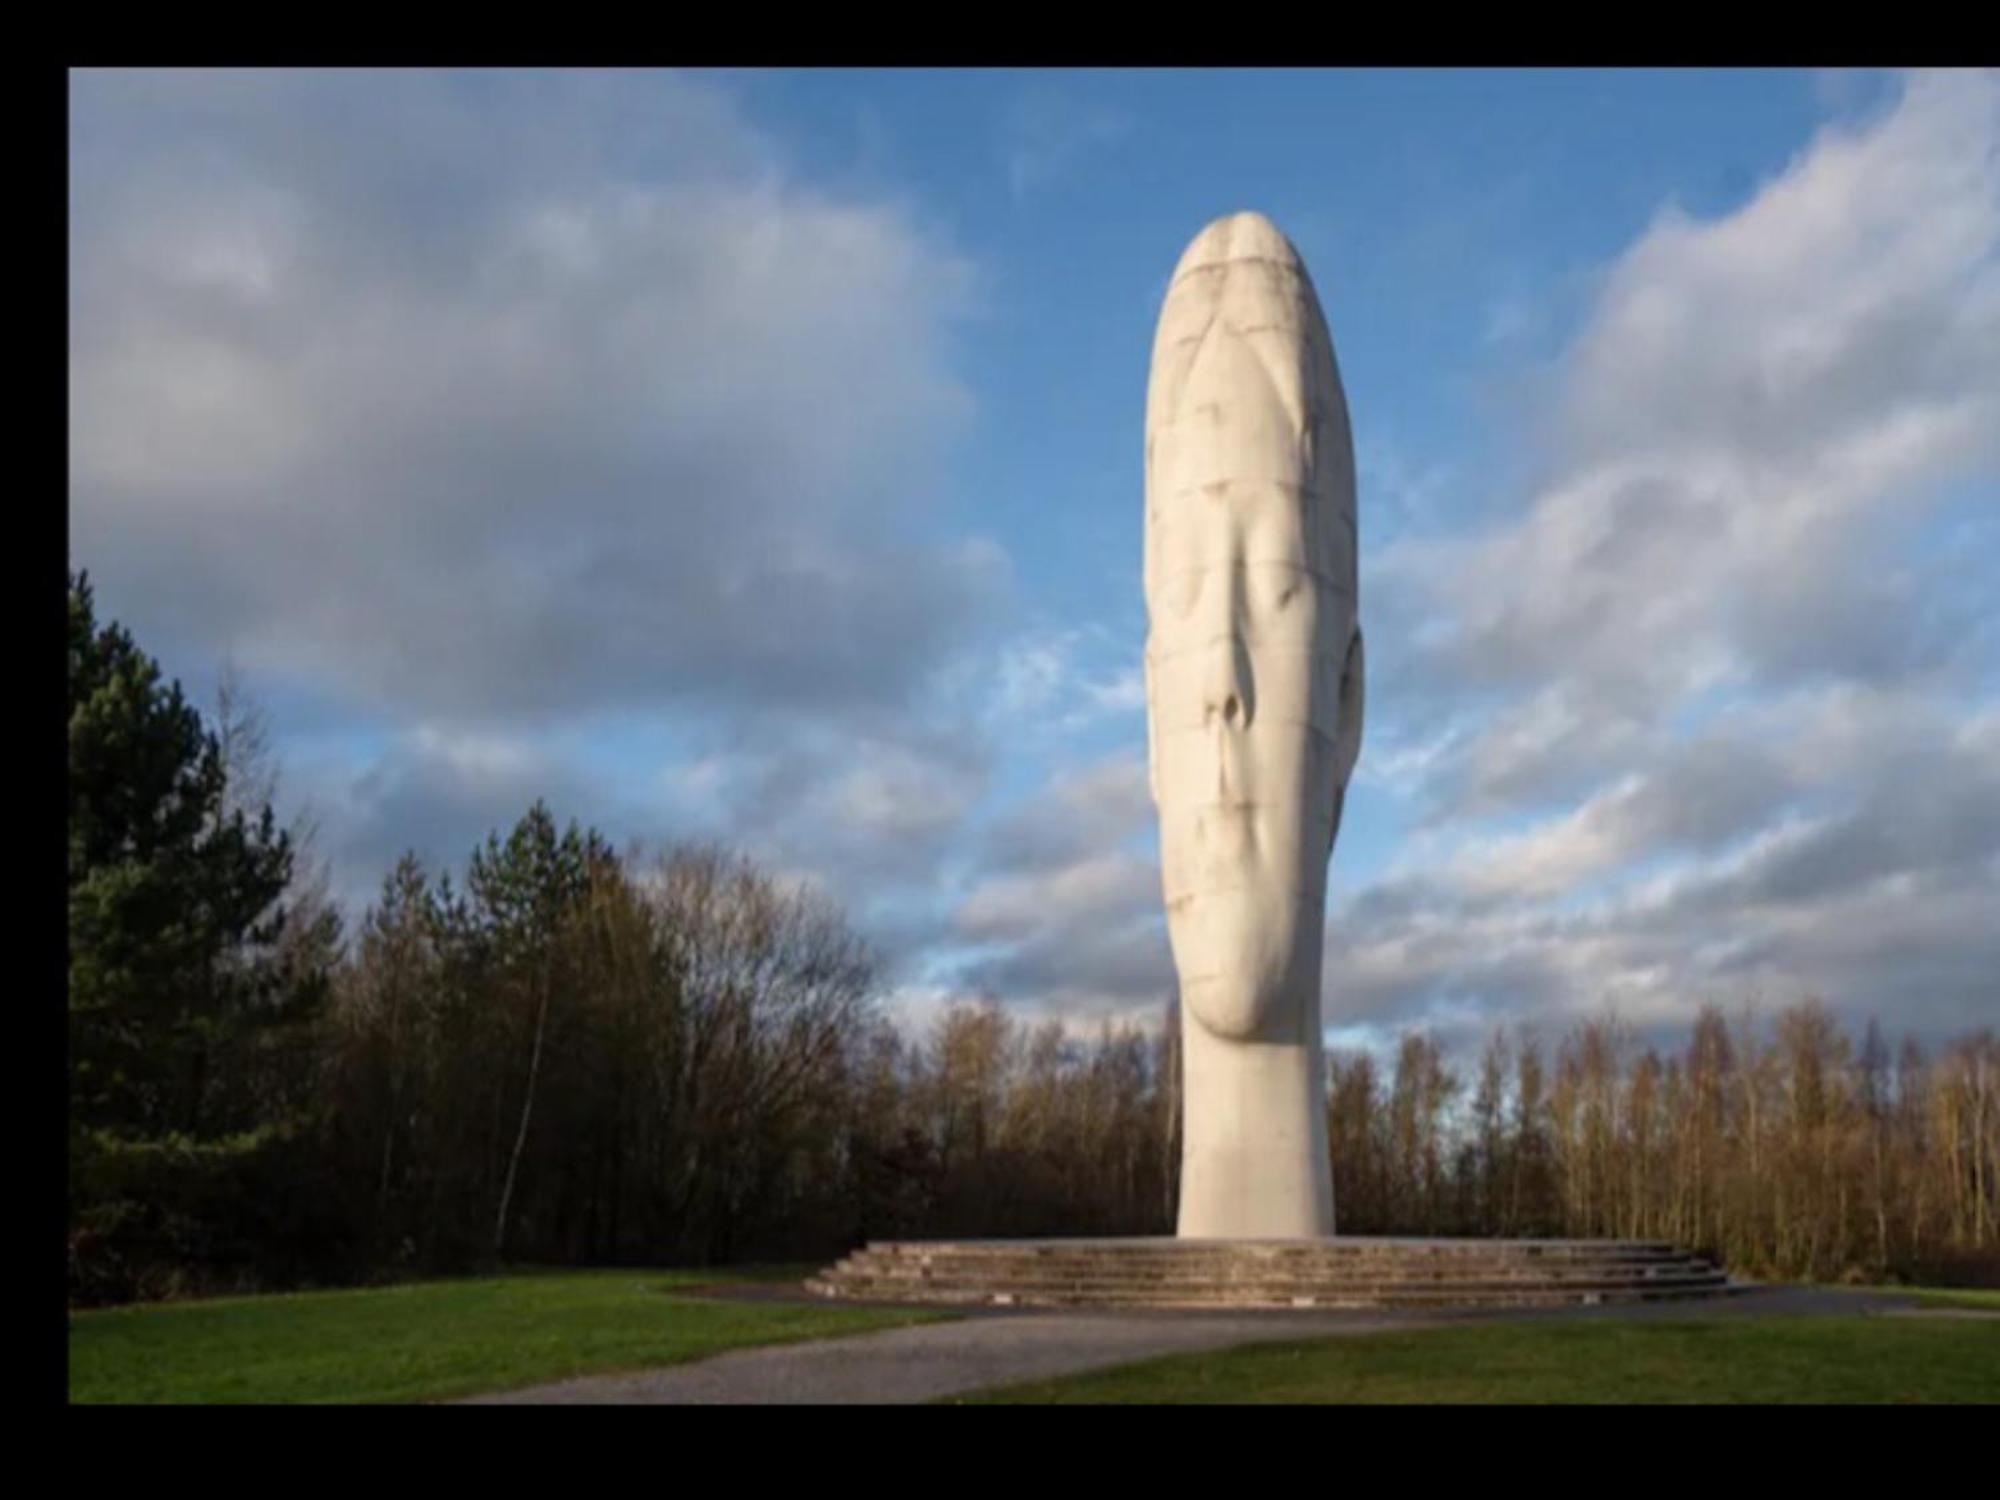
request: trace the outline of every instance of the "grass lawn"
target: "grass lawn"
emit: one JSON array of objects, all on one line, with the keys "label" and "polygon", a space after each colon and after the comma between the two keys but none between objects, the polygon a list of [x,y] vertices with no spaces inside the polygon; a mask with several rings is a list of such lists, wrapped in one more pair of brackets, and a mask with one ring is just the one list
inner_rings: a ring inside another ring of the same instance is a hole
[{"label": "grass lawn", "polygon": [[1878,1292],[1912,1297],[1922,1307],[1939,1307],[2000,1313],[2000,1290],[1935,1288],[1884,1287],[1869,1289]]},{"label": "grass lawn", "polygon": [[631,1270],[516,1274],[375,1288],[142,1305],[75,1313],[69,1319],[69,1393],[76,1403],[367,1402],[421,1401],[695,1359],[732,1348],[860,1332],[930,1320],[940,1314],[842,1306],[718,1301],[672,1295],[673,1290],[719,1281],[803,1278],[805,1268],[750,1272],[735,1268],[702,1272]]},{"label": "grass lawn", "polygon": [[2000,1402],[2000,1321],[1947,1321],[1855,1316],[1745,1317],[1715,1319],[1493,1323],[1352,1336],[1173,1357],[986,1393],[967,1399],[999,1403],[1792,1403]]}]

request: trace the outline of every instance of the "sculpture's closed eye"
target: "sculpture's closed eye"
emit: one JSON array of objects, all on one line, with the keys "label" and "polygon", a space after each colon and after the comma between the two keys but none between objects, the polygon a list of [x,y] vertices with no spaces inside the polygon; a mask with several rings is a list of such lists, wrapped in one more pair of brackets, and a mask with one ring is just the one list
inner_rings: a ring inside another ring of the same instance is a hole
[{"label": "sculpture's closed eye", "polygon": [[1278,613],[1290,605],[1298,593],[1301,585],[1301,576],[1286,569],[1265,569],[1266,576],[1262,589],[1262,602],[1267,612]]}]

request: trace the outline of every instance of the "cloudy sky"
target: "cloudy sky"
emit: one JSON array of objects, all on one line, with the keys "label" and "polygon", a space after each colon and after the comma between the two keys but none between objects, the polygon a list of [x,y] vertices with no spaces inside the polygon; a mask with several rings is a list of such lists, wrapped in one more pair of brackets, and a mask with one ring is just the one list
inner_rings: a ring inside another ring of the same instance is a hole
[{"label": "cloudy sky", "polygon": [[1560,1030],[1608,1006],[1638,1028],[1677,1031],[1703,1000],[1772,1007],[1805,994],[1929,1039],[2000,1020],[2000,74],[857,72],[799,74],[74,74],[70,85],[70,549],[100,598],[200,698],[229,661],[272,719],[287,810],[310,807],[339,891],[358,910],[402,848],[449,866],[538,797],[618,840],[721,839],[838,897],[886,955],[896,1005],[918,1019],[946,995],[989,993],[1028,1016],[1155,1015],[1172,984],[1143,764],[1140,433],[1151,332],[1169,270],[1203,222],[1242,207],[1268,212],[1300,247],[1326,304],[1357,434],[1369,735],[1332,866],[1326,1020],[1336,1044],[1375,1045],[1411,1024],[1457,1039],[1502,1021]]}]

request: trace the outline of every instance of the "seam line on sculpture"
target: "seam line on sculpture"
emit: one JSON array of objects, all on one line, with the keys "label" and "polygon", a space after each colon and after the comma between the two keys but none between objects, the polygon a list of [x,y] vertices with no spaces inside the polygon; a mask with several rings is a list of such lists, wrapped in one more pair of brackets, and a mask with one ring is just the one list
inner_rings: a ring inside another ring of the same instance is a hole
[{"label": "seam line on sculpture", "polygon": [[[1224,331],[1232,336],[1242,337],[1267,331],[1290,333],[1307,331],[1301,324],[1270,322],[1233,328],[1225,322]],[[1206,328],[1202,333],[1182,336],[1172,340],[1165,346],[1169,349],[1178,350],[1191,343],[1199,343],[1206,335]]]},{"label": "seam line on sculpture", "polygon": [[1222,270],[1235,265],[1256,263],[1274,266],[1289,272],[1302,280],[1306,279],[1303,266],[1300,260],[1258,255],[1243,255],[1215,261],[1204,261],[1176,275],[1169,285],[1168,294],[1184,281],[1196,275]]}]

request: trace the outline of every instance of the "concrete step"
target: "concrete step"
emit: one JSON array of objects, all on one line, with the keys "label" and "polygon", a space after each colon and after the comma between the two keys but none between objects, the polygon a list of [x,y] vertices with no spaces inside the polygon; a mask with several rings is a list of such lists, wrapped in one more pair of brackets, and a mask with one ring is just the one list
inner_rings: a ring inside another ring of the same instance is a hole
[{"label": "concrete step", "polygon": [[898,1256],[862,1252],[859,1258],[867,1264],[915,1269],[948,1265],[978,1267],[995,1274],[1053,1266],[1073,1267],[1110,1266],[1162,1274],[1214,1274],[1237,1269],[1306,1274],[1364,1273],[1386,1266],[1428,1270],[1455,1275],[1471,1267],[1506,1266],[1556,1274],[1569,1270],[1609,1267],[1636,1270],[1684,1263],[1690,1256],[1622,1257],[1542,1259],[1503,1256],[1323,1258],[1314,1257],[1278,1258],[1225,1257],[1179,1258],[1080,1256]]},{"label": "concrete step", "polygon": [[1483,1274],[1449,1278],[1395,1275],[1338,1277],[1240,1276],[1229,1278],[1157,1278],[1100,1273],[1079,1276],[1052,1271],[1000,1279],[963,1271],[918,1275],[884,1275],[866,1268],[822,1273],[822,1279],[889,1285],[1024,1285],[1057,1284],[1087,1288],[1099,1286],[1162,1289],[1251,1287],[1308,1291],[1317,1287],[1404,1287],[1415,1290],[1460,1286],[1534,1287],[1554,1289],[1603,1286],[1642,1287],[1721,1278],[1725,1273],[1709,1266],[1692,1266],[1649,1276],[1572,1276],[1560,1278]]},{"label": "concrete step", "polygon": [[1136,1253],[1127,1255],[1094,1251],[1060,1252],[966,1253],[955,1250],[920,1252],[896,1249],[868,1247],[851,1253],[880,1263],[919,1264],[942,1262],[991,1265],[1094,1262],[1159,1267],[1207,1267],[1219,1265],[1358,1267],[1379,1264],[1451,1266],[1496,1262],[1557,1268],[1569,1265],[1616,1264],[1643,1265],[1685,1259],[1696,1252],[1684,1250],[1637,1255],[1629,1254],[1541,1256],[1500,1251],[1443,1255],[1381,1253],[1361,1256],[1303,1253],[1284,1255],[1253,1253],[1234,1255],[1217,1252],[1181,1255]]},{"label": "concrete step", "polygon": [[827,1298],[966,1306],[1182,1308],[1326,1308],[1330,1309],[1419,1308],[1550,1307],[1632,1304],[1714,1297],[1744,1290],[1725,1281],[1699,1286],[1587,1291],[1445,1289],[1427,1292],[1402,1290],[1346,1291],[1278,1296],[1220,1290],[1163,1294],[1156,1290],[1115,1293],[1032,1288],[1007,1290],[952,1288],[858,1288],[813,1280],[806,1285]]},{"label": "concrete step", "polygon": [[807,1283],[819,1295],[854,1299],[997,1305],[1244,1307],[1325,1306],[1545,1306],[1719,1295],[1733,1290],[1725,1273],[1707,1259],[1662,1241],[1522,1241],[1356,1238],[1312,1241],[1099,1240],[875,1242],[852,1254]]},{"label": "concrete step", "polygon": [[831,1268],[835,1276],[879,1276],[885,1280],[927,1280],[957,1276],[979,1280],[1019,1280],[1041,1276],[1063,1276],[1072,1280],[1115,1280],[1199,1284],[1219,1282],[1347,1282],[1351,1280],[1407,1280],[1411,1282],[1457,1282],[1461,1280],[1531,1280],[1535,1282],[1567,1282],[1571,1280],[1645,1280],[1713,1269],[1705,1259],[1663,1260],[1647,1266],[1522,1266],[1505,1262],[1478,1262],[1461,1266],[1264,1266],[1119,1266],[1113,1262],[1070,1264],[1056,1260],[1005,1267],[953,1259],[917,1264],[852,1257]]},{"label": "concrete step", "polygon": [[1571,1306],[1641,1302],[1713,1296],[1728,1290],[1725,1283],[1702,1286],[1562,1291],[1470,1287],[1426,1292],[1392,1289],[1354,1289],[1284,1294],[1218,1290],[1163,1293],[1157,1291],[1091,1292],[1059,1287],[1025,1287],[1004,1289],[956,1287],[914,1291],[880,1288],[845,1288],[838,1294],[855,1300],[969,1305],[1172,1306],[1356,1307],[1530,1305]]},{"label": "concrete step", "polygon": [[1444,1279],[1401,1277],[1321,1279],[1289,1278],[1182,1279],[1170,1281],[1110,1276],[1070,1277],[1055,1275],[1037,1277],[991,1278],[966,1275],[913,1278],[880,1276],[864,1272],[834,1272],[820,1278],[835,1283],[889,1289],[919,1290],[931,1287],[1012,1288],[1056,1286],[1083,1291],[1096,1290],[1169,1294],[1240,1291],[1262,1295],[1307,1295],[1398,1290],[1420,1293],[1473,1287],[1556,1292],[1613,1289],[1645,1290],[1649,1288],[1720,1284],[1728,1278],[1719,1270],[1692,1270],[1647,1278],[1566,1278],[1561,1280],[1491,1276]]},{"label": "concrete step", "polygon": [[1125,1260],[1361,1259],[1386,1257],[1404,1260],[1427,1258],[1492,1257],[1543,1259],[1624,1257],[1641,1259],[1686,1254],[1687,1250],[1665,1242],[1506,1241],[1469,1239],[1460,1241],[1332,1240],[1216,1242],[1163,1239],[1153,1241],[1082,1240],[1072,1241],[895,1241],[866,1243],[858,1253],[926,1259],[943,1255],[1010,1258],[1093,1255]]}]

